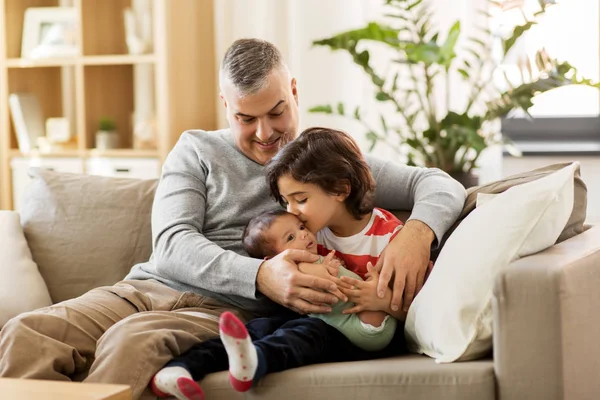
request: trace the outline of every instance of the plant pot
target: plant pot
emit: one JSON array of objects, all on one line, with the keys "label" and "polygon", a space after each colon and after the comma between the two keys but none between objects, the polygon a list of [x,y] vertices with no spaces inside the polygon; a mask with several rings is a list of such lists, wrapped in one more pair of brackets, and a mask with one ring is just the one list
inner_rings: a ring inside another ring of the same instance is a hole
[{"label": "plant pot", "polygon": [[479,182],[479,177],[477,173],[473,171],[467,172],[450,172],[449,175],[460,183],[466,188],[471,188],[469,187],[477,186]]},{"label": "plant pot", "polygon": [[118,148],[119,144],[119,137],[116,131],[100,131],[102,130],[96,132],[96,148],[100,150],[105,150],[114,149]]}]

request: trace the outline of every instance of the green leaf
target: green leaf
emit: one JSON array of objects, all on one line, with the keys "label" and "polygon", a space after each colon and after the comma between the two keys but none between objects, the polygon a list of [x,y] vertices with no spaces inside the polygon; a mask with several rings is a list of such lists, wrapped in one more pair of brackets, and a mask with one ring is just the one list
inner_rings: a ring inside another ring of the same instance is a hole
[{"label": "green leaf", "polygon": [[504,54],[506,55],[520,37],[534,25],[537,23],[534,21],[530,21],[522,25],[516,26],[513,31],[513,32],[509,38],[503,41],[503,46]]},{"label": "green leaf", "polygon": [[439,132],[434,128],[431,127],[423,131],[423,137],[427,139],[430,143],[434,143],[438,140],[439,136]]},{"label": "green leaf", "polygon": [[455,51],[455,47],[461,31],[460,24],[458,20],[450,29],[444,43],[440,48],[440,59],[437,61],[444,66],[449,67],[452,61],[456,55]]},{"label": "green leaf", "polygon": [[589,79],[577,76],[577,70],[569,64],[565,62],[559,63],[554,60],[545,61],[553,66],[549,70],[548,75],[527,83],[522,84],[502,93],[499,98],[486,104],[488,109],[484,117],[485,121],[504,116],[514,109],[521,109],[527,111],[533,104],[532,99],[537,95],[552,89],[572,84],[580,84],[593,87],[600,88],[600,83]]},{"label": "green leaf", "polygon": [[337,105],[337,111],[339,115],[345,115],[344,110],[344,104],[340,102]]},{"label": "green leaf", "polygon": [[406,144],[407,144],[414,149],[419,151],[423,148],[422,147],[420,143],[417,139],[409,138],[410,139],[406,139]]},{"label": "green leaf", "polygon": [[417,166],[417,165],[414,160],[415,155],[413,153],[409,153],[406,165],[411,166]]},{"label": "green leaf", "polygon": [[410,44],[406,44],[405,47],[406,56],[409,62],[418,63],[423,63],[429,65],[436,63],[440,60],[440,48],[437,44],[433,43],[412,43]]},{"label": "green leaf", "polygon": [[393,14],[388,13],[384,14],[384,16],[385,17],[391,18],[398,19],[405,21],[409,21],[410,19],[410,17],[400,14]]},{"label": "green leaf", "polygon": [[371,74],[371,79],[374,85],[380,88],[385,84],[385,81],[381,78],[378,76],[374,74]]},{"label": "green leaf", "polygon": [[487,43],[480,39],[475,37],[469,37],[469,39],[471,42],[476,44],[480,46],[485,49],[488,47],[488,43]]},{"label": "green leaf", "polygon": [[351,51],[355,50],[356,46],[361,40],[365,40],[381,42],[389,45],[393,47],[397,47],[398,41],[399,30],[385,25],[374,22],[370,22],[367,26],[359,29],[347,31],[333,36],[329,38],[321,39],[313,41],[312,44],[318,46],[327,46],[334,50],[342,50]]},{"label": "green leaf", "polygon": [[482,60],[481,54],[478,52],[470,48],[466,48],[465,51],[470,54],[477,60]]},{"label": "green leaf", "polygon": [[479,9],[481,10],[477,10],[477,13],[487,18],[492,18],[492,14],[488,11],[487,10],[483,10]]},{"label": "green leaf", "polygon": [[391,100],[391,97],[385,92],[380,91],[380,92],[377,93],[376,96],[375,96],[378,101],[387,101]]},{"label": "green leaf", "polygon": [[384,117],[382,116],[384,115],[380,115],[380,118],[383,131],[385,135],[388,135],[388,127]]},{"label": "green leaf", "polygon": [[464,79],[466,80],[470,79],[470,76],[468,72],[464,69],[458,69],[457,71],[461,74]]},{"label": "green leaf", "polygon": [[396,92],[398,88],[397,83],[398,78],[399,76],[399,72],[396,72],[395,76],[394,77],[392,82],[392,86],[391,90],[392,92]]},{"label": "green leaf", "polygon": [[354,113],[354,117],[356,120],[360,120],[360,110],[358,106],[355,109]]},{"label": "green leaf", "polygon": [[378,135],[374,132],[372,131],[370,131],[366,133],[366,139],[371,143],[368,151],[370,152],[373,150],[379,139]]},{"label": "green leaf", "polygon": [[421,4],[423,0],[417,0],[407,6],[407,10],[409,10],[409,11],[417,7]]},{"label": "green leaf", "polygon": [[368,67],[370,56],[369,51],[365,50],[360,53],[357,53],[354,59],[357,64],[363,67]]},{"label": "green leaf", "polygon": [[332,105],[320,105],[312,107],[307,110],[311,113],[318,113],[333,114],[333,110],[331,106]]}]

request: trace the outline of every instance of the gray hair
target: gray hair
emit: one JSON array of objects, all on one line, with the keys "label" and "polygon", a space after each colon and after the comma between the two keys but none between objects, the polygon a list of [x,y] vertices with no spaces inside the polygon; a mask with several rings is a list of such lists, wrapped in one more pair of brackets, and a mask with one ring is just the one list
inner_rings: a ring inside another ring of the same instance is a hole
[{"label": "gray hair", "polygon": [[234,42],[225,53],[220,70],[220,82],[221,87],[225,81],[229,81],[237,90],[239,95],[243,97],[255,94],[266,88],[267,84],[267,78],[273,70],[278,69],[288,70],[282,55],[275,45],[262,39],[251,38],[249,39],[239,39]]}]

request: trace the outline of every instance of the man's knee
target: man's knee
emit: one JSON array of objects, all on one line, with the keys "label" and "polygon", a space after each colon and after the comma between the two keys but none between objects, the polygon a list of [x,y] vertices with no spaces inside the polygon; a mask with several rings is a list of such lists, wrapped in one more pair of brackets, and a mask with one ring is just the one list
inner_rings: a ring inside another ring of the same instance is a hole
[{"label": "man's knee", "polygon": [[[178,318],[175,313],[161,312],[142,312],[128,317],[120,321],[107,330],[99,340],[97,346],[97,354],[101,352],[145,352],[153,353],[167,351],[171,353],[178,354],[188,349],[194,344],[201,341],[200,334],[193,329],[186,325],[186,321]],[[218,336],[216,332],[210,336]]]},{"label": "man's knee", "polygon": [[0,332],[0,337],[1,341],[7,340],[12,341],[29,338],[31,334],[40,334],[46,336],[49,331],[57,328],[60,326],[62,319],[47,313],[36,311],[23,313],[9,320],[2,328]]}]

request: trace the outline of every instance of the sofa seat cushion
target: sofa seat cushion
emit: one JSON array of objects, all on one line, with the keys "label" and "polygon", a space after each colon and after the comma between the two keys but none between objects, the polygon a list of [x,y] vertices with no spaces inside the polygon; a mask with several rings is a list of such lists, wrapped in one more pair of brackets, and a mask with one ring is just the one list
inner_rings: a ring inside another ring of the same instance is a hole
[{"label": "sofa seat cushion", "polygon": [[495,400],[495,381],[493,363],[491,359],[463,363],[445,364],[436,364],[434,360],[417,354],[385,359],[340,363],[332,363],[309,366],[268,375],[253,389],[245,393],[234,392],[229,385],[227,371],[208,375],[201,383],[207,399],[308,400],[384,399],[411,400],[441,399],[450,400]]}]

